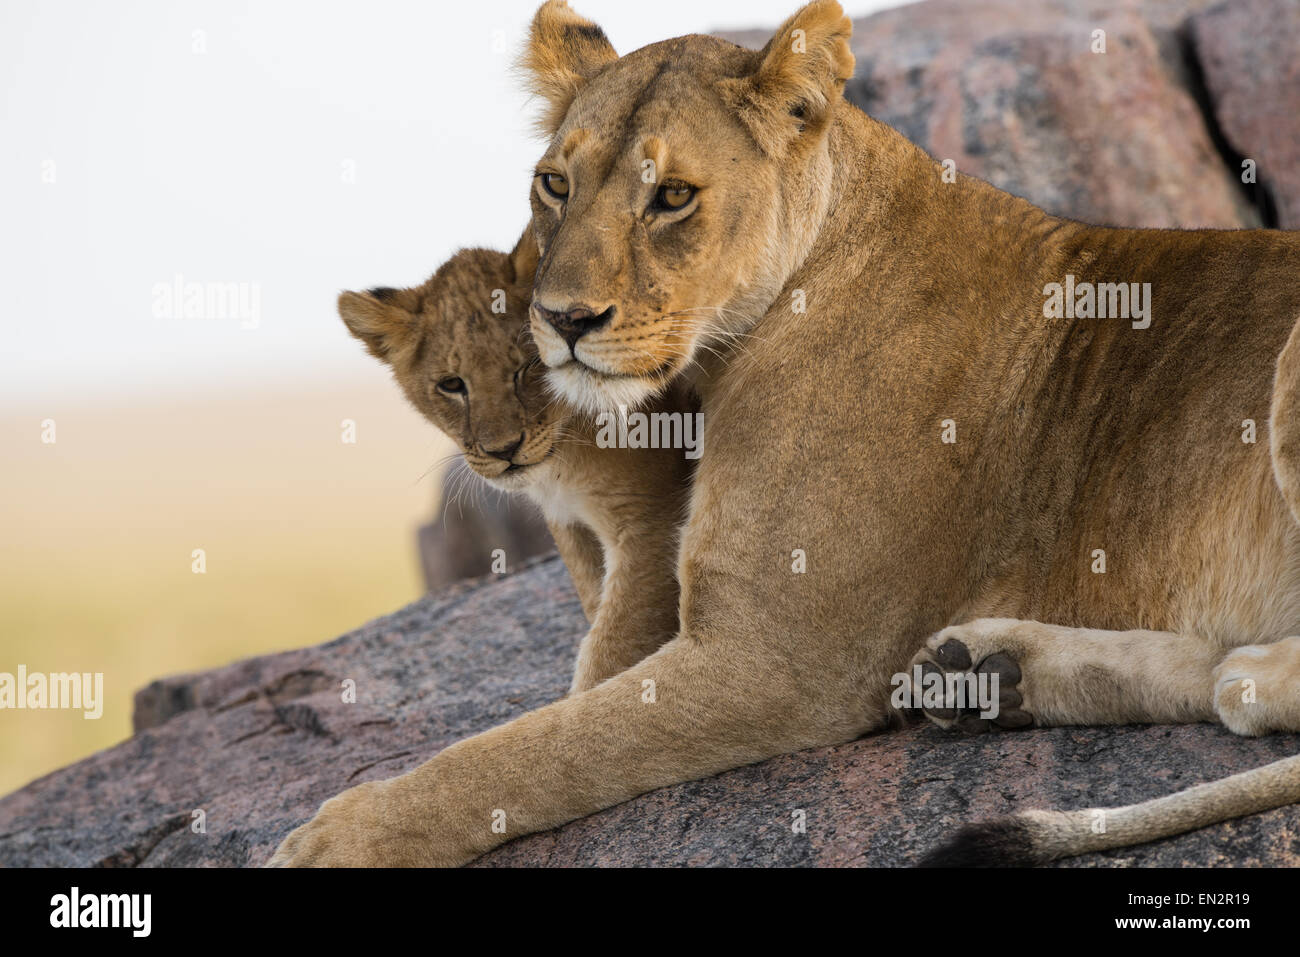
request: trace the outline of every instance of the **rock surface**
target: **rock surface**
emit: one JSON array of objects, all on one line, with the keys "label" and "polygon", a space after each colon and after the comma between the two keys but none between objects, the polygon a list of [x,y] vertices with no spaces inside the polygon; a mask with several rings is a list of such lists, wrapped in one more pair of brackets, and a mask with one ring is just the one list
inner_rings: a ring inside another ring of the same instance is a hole
[{"label": "rock surface", "polygon": [[[1257,194],[1240,181],[1240,152],[1254,155],[1280,209],[1300,210],[1300,102],[1295,25],[1300,8],[1293,0],[1250,0],[1217,5],[1205,0],[930,0],[854,21],[853,49],[858,65],[844,95],[871,115],[894,126],[936,158],[1061,215],[1103,225],[1230,228],[1273,224],[1259,212]],[[769,28],[720,34],[744,46],[761,47],[773,32]],[[1105,31],[1105,53],[1092,52],[1095,30]]]},{"label": "rock surface", "polygon": [[512,571],[531,558],[554,550],[555,546],[539,510],[520,496],[513,496],[490,487],[469,469],[462,457],[457,456],[443,474],[440,484],[440,496],[431,521],[417,530],[417,547],[426,590],[432,592],[452,583],[489,574],[493,571],[494,553],[500,548],[505,560],[505,570]]},{"label": "rock surface", "polygon": [[1212,107],[1223,134],[1238,159],[1254,159],[1263,196],[1258,199],[1268,220],[1270,210],[1280,228],[1300,229],[1300,4],[1290,0],[1237,0],[1213,8],[1192,19],[1195,55],[1201,64]]},{"label": "rock surface", "polygon": [[[122,744],[35,782],[0,801],[0,866],[242,866],[263,864],[286,832],[312,814],[321,802],[351,784],[400,774],[447,745],[561,696],[584,620],[562,564],[552,556],[504,579],[461,583],[325,645],[244,661],[216,671],[156,681],[137,696],[139,733]],[[919,725],[834,747],[800,752],[704,780],[662,789],[551,832],[521,838],[480,859],[479,865],[907,865],[961,823],[1026,807],[1088,807],[1145,799],[1290,755],[1300,747],[1297,735],[1242,740],[1215,726],[1036,730],[971,738]],[[1300,807],[1288,807],[1139,848],[1080,858],[1069,865],[1300,864]],[[341,689],[348,678],[356,682],[356,703],[343,703]],[[806,835],[792,830],[796,810],[806,812]],[[207,833],[194,832],[199,810]]]}]

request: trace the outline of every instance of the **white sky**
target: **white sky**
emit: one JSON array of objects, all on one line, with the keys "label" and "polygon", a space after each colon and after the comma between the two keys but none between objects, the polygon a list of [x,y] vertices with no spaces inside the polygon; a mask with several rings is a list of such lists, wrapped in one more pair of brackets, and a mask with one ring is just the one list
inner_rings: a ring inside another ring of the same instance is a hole
[{"label": "white sky", "polygon": [[[339,288],[418,283],[458,246],[481,244],[509,248],[526,220],[529,171],[542,146],[528,131],[534,110],[509,72],[536,1],[259,0],[139,0],[128,2],[5,0],[0,7],[0,323],[0,402],[261,388],[273,374],[320,382],[373,363],[345,332],[333,309]],[[621,53],[673,35],[732,27],[773,27],[798,6],[798,0],[666,0],[644,5],[623,0],[574,0],[575,9],[600,23]],[[154,317],[154,286],[184,281],[258,284],[261,314],[255,329],[232,319]],[[898,4],[895,0],[844,0],[853,17]],[[356,182],[342,182],[350,160]]]}]

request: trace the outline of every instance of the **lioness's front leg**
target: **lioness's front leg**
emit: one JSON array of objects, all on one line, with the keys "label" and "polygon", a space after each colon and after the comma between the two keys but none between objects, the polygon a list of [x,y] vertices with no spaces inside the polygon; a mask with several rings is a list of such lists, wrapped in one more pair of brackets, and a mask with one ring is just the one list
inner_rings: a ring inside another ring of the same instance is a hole
[{"label": "lioness's front leg", "polygon": [[270,861],[272,866],[457,866],[514,837],[557,826],[661,786],[698,778],[800,748],[847,741],[866,731],[864,712],[847,704],[862,690],[833,675],[818,680],[771,667],[736,641],[683,635],[651,657],[589,691],[562,700],[452,746],[404,776],[358,786],[325,803],[314,818],[288,835]]},{"label": "lioness's front leg", "polygon": [[971,708],[954,708],[951,702],[924,712],[937,725],[978,733],[996,727],[1044,726],[1078,724],[1173,723],[1215,720],[1213,669],[1223,654],[1205,641],[1190,636],[1146,630],[1116,631],[1076,628],[1012,619],[983,618],[945,628],[931,636],[913,659],[909,677],[915,668],[944,674],[998,675],[1000,698],[997,717],[982,718]]}]

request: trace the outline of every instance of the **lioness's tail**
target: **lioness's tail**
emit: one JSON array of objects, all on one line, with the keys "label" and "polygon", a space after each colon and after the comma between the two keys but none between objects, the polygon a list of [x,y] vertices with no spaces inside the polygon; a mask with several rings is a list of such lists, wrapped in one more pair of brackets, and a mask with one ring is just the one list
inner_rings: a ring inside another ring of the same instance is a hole
[{"label": "lioness's tail", "polygon": [[1095,851],[1143,843],[1207,826],[1222,821],[1300,802],[1300,756],[1296,756],[1156,799],[1117,808],[1076,810],[1067,812],[1032,810],[966,826],[918,862],[921,867],[998,866],[1024,866]]}]

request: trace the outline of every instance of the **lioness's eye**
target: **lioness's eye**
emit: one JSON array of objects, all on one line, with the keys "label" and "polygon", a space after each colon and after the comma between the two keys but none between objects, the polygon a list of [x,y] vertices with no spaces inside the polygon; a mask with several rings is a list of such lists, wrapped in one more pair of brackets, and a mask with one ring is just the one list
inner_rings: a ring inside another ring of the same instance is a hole
[{"label": "lioness's eye", "polygon": [[438,389],[447,394],[462,394],[466,391],[464,381],[458,377],[450,377],[439,380],[436,385]]},{"label": "lioness's eye", "polygon": [[660,187],[656,195],[655,204],[658,208],[666,210],[678,210],[684,208],[692,199],[696,192],[694,188],[683,184],[668,184]]},{"label": "lioness's eye", "polygon": [[569,185],[567,179],[559,174],[551,173],[543,173],[541,176],[542,185],[548,194],[557,199],[566,199],[569,193]]}]

